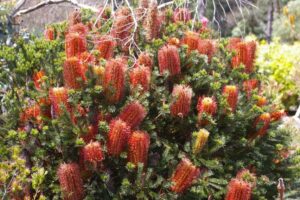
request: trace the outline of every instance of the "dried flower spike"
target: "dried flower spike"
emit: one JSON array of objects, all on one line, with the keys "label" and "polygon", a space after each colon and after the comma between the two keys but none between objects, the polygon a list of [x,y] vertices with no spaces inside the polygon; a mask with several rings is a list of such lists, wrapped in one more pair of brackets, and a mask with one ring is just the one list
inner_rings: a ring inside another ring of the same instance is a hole
[{"label": "dried flower spike", "polygon": [[78,164],[74,163],[69,163],[71,164],[61,164],[58,169],[57,173],[59,180],[59,181],[62,193],[63,191],[64,200],[82,200],[84,197],[84,192],[83,183],[80,172]]},{"label": "dried flower spike", "polygon": [[147,163],[148,157],[148,151],[150,143],[150,138],[148,134],[148,133],[141,131],[136,131],[134,132],[133,132],[129,140],[128,145],[128,161],[136,165],[138,165],[138,163],[143,163],[144,165],[144,167]]},{"label": "dried flower spike", "polygon": [[182,117],[187,116],[190,110],[192,95],[193,93],[192,88],[186,85],[175,85],[172,92],[172,96],[174,99],[170,107],[171,115],[174,116],[180,116]]},{"label": "dried flower spike", "polygon": [[113,156],[119,156],[121,152],[125,150],[126,145],[130,134],[130,128],[123,120],[119,119],[118,120],[114,120],[110,123],[109,128],[108,138],[107,143],[108,154],[112,155]]},{"label": "dried flower spike", "polygon": [[162,74],[166,71],[169,71],[170,75],[173,76],[179,74],[180,74],[181,70],[180,65],[180,59],[178,50],[176,46],[170,45],[165,45],[167,46],[163,46],[158,52],[158,58],[160,74]]},{"label": "dried flower spike", "polygon": [[226,99],[227,100],[227,104],[228,104],[231,110],[231,112],[235,112],[238,101],[238,90],[237,86],[233,85],[228,85],[224,87],[223,91],[223,95]]},{"label": "dried flower spike", "polygon": [[118,118],[119,118],[125,122],[126,122],[127,125],[131,127],[131,129],[134,129],[139,126],[145,117],[147,113],[145,109],[138,101],[134,101],[125,106],[122,111],[118,116]]},{"label": "dried flower spike", "polygon": [[207,142],[209,136],[209,132],[205,129],[201,129],[198,131],[193,133],[193,147],[192,151],[193,149],[193,154],[197,154],[200,153],[203,148]]},{"label": "dried flower spike", "polygon": [[191,186],[194,180],[196,180],[200,174],[200,170],[188,159],[187,158],[183,158],[179,164],[177,165],[176,169],[171,178],[172,185],[171,188],[172,191],[177,193],[181,193],[183,192]]}]

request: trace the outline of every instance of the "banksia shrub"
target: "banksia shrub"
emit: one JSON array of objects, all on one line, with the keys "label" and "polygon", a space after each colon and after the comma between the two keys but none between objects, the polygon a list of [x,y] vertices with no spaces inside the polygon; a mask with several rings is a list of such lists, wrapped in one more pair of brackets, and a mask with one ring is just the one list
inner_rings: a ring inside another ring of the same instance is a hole
[{"label": "banksia shrub", "polygon": [[75,32],[77,33],[70,33],[65,36],[65,49],[67,58],[74,57],[76,57],[81,56],[79,55],[87,50],[87,44],[85,36],[80,34],[80,33]]},{"label": "banksia shrub", "polygon": [[131,129],[134,129],[139,126],[145,117],[147,113],[147,112],[143,106],[137,101],[133,102],[132,102],[125,106],[121,112],[118,116],[118,118],[119,118],[125,122],[126,122],[127,125],[131,127]]},{"label": "banksia shrub", "polygon": [[227,194],[225,200],[250,200],[251,198],[251,188],[250,184],[242,180],[236,179],[232,179],[229,184]]},{"label": "banksia shrub", "polygon": [[177,166],[171,178],[172,186],[171,185],[171,190],[177,193],[181,193],[183,192],[190,187],[195,179],[197,179],[200,173],[200,169],[199,169],[187,158],[183,158],[179,164]]},{"label": "banksia shrub", "polygon": [[144,66],[138,66],[140,67],[136,67],[130,71],[129,75],[130,79],[130,84],[133,90],[135,90],[139,87],[143,88],[142,89],[142,92],[145,92],[149,90],[151,77],[151,73],[149,68]]},{"label": "banksia shrub", "polygon": [[237,86],[233,85],[226,85],[223,89],[223,95],[226,99],[227,103],[230,108],[231,112],[235,112],[238,101],[238,96],[239,92]]},{"label": "banksia shrub", "polygon": [[69,163],[71,164],[61,164],[58,169],[57,174],[62,192],[63,192],[63,199],[66,200],[81,200],[84,198],[84,194],[83,181],[81,177],[80,170],[78,164],[74,163]]},{"label": "banksia shrub", "polygon": [[64,80],[64,84],[66,88],[70,88],[75,89],[81,88],[81,87],[86,79],[85,74],[85,70],[83,66],[77,57],[71,57],[66,60],[64,64],[63,74]]},{"label": "banksia shrub", "polygon": [[62,106],[63,106],[68,110],[66,111],[71,111],[70,104],[69,106],[68,99],[68,92],[66,88],[62,87],[54,87],[49,90],[49,96],[53,109],[55,115],[58,116],[62,114],[63,110],[62,111]]},{"label": "banksia shrub", "polygon": [[122,151],[124,151],[129,137],[130,135],[130,128],[123,120],[119,119],[118,120],[114,120],[110,123],[109,128],[108,138],[107,143],[108,154],[114,156],[119,156]]},{"label": "banksia shrub", "polygon": [[82,159],[82,160],[86,166],[87,165],[89,164],[96,168],[104,158],[104,153],[103,155],[101,144],[98,142],[91,142],[83,147],[81,151]]},{"label": "banksia shrub", "polygon": [[173,76],[179,74],[180,74],[181,70],[179,53],[177,47],[172,45],[167,45],[158,50],[158,54],[159,70],[161,74],[162,74],[167,71],[169,72],[171,76]]},{"label": "banksia shrub", "polygon": [[189,86],[185,85],[175,85],[172,92],[173,101],[170,107],[171,115],[175,116],[179,116],[182,117],[187,116],[190,110],[192,96],[193,92],[191,88]]},{"label": "banksia shrub", "polygon": [[207,142],[209,136],[209,132],[205,129],[201,129],[198,131],[193,133],[194,142],[193,147],[193,152],[194,154],[198,154],[203,148]]},{"label": "banksia shrub", "polygon": [[116,43],[112,37],[108,35],[106,35],[96,38],[95,43],[96,48],[99,52],[99,57],[101,58],[108,59],[112,58],[114,54],[114,50],[116,46]]},{"label": "banksia shrub", "polygon": [[145,167],[147,164],[148,156],[148,152],[150,144],[150,138],[148,134],[148,133],[141,131],[134,131],[130,137],[128,143],[128,161],[136,165],[137,165],[140,163],[142,163]]},{"label": "banksia shrub", "polygon": [[123,97],[124,96],[125,84],[125,76],[126,66],[122,60],[120,59],[114,59],[107,61],[104,74],[103,86],[105,91],[107,100],[112,103],[116,103],[120,101]]},{"label": "banksia shrub", "polygon": [[212,97],[200,97],[198,100],[197,108],[198,112],[198,121],[201,125],[205,125],[209,122],[207,120],[202,118],[203,114],[207,115],[212,117],[217,111],[217,104],[214,98]]}]

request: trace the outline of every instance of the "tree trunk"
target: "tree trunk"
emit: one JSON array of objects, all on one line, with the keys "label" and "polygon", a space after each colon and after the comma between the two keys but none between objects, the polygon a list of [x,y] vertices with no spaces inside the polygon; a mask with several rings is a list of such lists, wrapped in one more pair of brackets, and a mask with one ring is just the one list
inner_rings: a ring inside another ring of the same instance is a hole
[{"label": "tree trunk", "polygon": [[275,0],[271,0],[269,1],[270,3],[268,8],[267,19],[267,23],[266,38],[269,43],[271,42],[272,37],[272,33],[273,29],[272,28],[274,17],[274,6]]}]

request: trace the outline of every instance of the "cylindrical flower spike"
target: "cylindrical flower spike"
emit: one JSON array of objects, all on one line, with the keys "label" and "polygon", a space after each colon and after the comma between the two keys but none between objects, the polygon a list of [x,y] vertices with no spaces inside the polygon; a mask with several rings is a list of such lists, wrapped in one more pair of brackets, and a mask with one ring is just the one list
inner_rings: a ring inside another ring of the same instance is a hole
[{"label": "cylindrical flower spike", "polygon": [[217,104],[213,97],[200,97],[198,100],[197,108],[198,112],[198,121],[200,124],[201,125],[207,125],[208,121],[202,119],[202,114],[207,114],[205,115],[213,116],[217,111]]},{"label": "cylindrical flower spike", "polygon": [[136,165],[138,165],[138,163],[143,163],[145,167],[147,165],[148,155],[148,151],[150,144],[150,138],[148,134],[148,133],[141,131],[137,131],[133,132],[128,142],[128,161]]},{"label": "cylindrical flower spike", "polygon": [[237,86],[233,85],[226,85],[223,90],[223,95],[226,99],[227,100],[227,104],[228,104],[231,110],[231,112],[235,112],[238,101],[238,92],[239,94]]},{"label": "cylindrical flower spike", "polygon": [[119,119],[118,120],[114,120],[110,123],[108,137],[107,144],[108,154],[113,155],[111,156],[116,156],[120,155],[121,152],[125,150],[126,145],[130,134],[130,128],[123,120]]},{"label": "cylindrical flower spike", "polygon": [[51,102],[53,109],[55,115],[57,116],[61,115],[63,110],[61,109],[61,105],[64,105],[69,112],[71,112],[71,108],[68,102],[68,92],[66,88],[62,87],[53,87],[55,88],[50,88],[49,93],[49,98]]},{"label": "cylindrical flower spike", "polygon": [[200,39],[199,38],[198,43],[197,49],[200,54],[202,54],[207,55],[208,59],[208,62],[211,62],[211,60],[215,52],[215,48],[213,43],[214,42],[208,39]]},{"label": "cylindrical flower spike", "polygon": [[64,200],[80,200],[84,199],[84,191],[83,182],[78,164],[74,163],[69,163],[71,164],[61,164],[58,169],[57,173],[59,180],[60,185]]},{"label": "cylindrical flower spike", "polygon": [[131,127],[131,129],[134,129],[139,126],[147,114],[146,110],[138,101],[134,101],[125,106],[122,111],[118,116],[118,118],[119,118],[125,122],[126,122],[127,125]]},{"label": "cylindrical flower spike", "polygon": [[237,67],[241,64],[244,64],[246,73],[250,73],[253,72],[254,63],[256,50],[256,43],[254,42],[241,42],[233,46],[232,47],[236,54],[232,59],[232,64],[233,68]]},{"label": "cylindrical flower spike", "polygon": [[32,78],[36,89],[39,90],[41,89],[41,85],[44,81],[43,78],[45,75],[44,71],[40,70],[42,71],[39,71],[35,73],[34,73]]},{"label": "cylindrical flower spike", "polygon": [[117,59],[111,59],[113,60],[109,60],[106,64],[104,75],[103,85],[107,100],[111,103],[117,103],[123,98],[125,87],[125,75],[126,67],[125,63],[121,60]]},{"label": "cylindrical flower spike", "polygon": [[225,200],[250,200],[251,196],[251,188],[250,184],[242,180],[236,179],[232,179],[229,184],[227,194]]},{"label": "cylindrical flower spike", "polygon": [[180,21],[184,22],[188,22],[191,18],[191,12],[186,8],[178,8],[174,11],[173,16],[173,21],[176,22]]},{"label": "cylindrical flower spike", "polygon": [[273,121],[277,121],[281,119],[282,117],[286,115],[285,111],[283,109],[281,110],[275,111],[271,113],[271,120]]},{"label": "cylindrical flower spike", "polygon": [[170,75],[173,76],[181,73],[180,63],[180,59],[178,50],[176,46],[170,45],[165,45],[167,46],[163,46],[158,52],[158,58],[160,74],[162,74],[166,71],[169,71]]},{"label": "cylindrical flower spike", "polygon": [[142,89],[142,92],[145,92],[149,90],[150,85],[151,75],[150,68],[148,67],[142,66],[138,66],[140,67],[136,67],[131,70],[129,75],[130,79],[130,84],[133,90],[135,90],[139,85]]},{"label": "cylindrical flower spike", "polygon": [[205,129],[201,129],[198,131],[193,133],[193,147],[192,151],[193,149],[193,154],[197,154],[200,153],[203,148],[207,142],[209,136],[209,132]]},{"label": "cylindrical flower spike", "polygon": [[85,164],[91,164],[95,169],[99,163],[104,159],[104,156],[102,151],[101,144],[98,142],[91,142],[83,147],[81,151],[82,160],[84,163]]},{"label": "cylindrical flower spike", "polygon": [[85,36],[82,35],[78,33],[70,33],[66,35],[65,40],[65,46],[66,56],[67,58],[74,57],[79,57],[81,53],[85,52],[87,49],[87,44]]},{"label": "cylindrical flower spike", "polygon": [[242,42],[242,39],[240,38],[232,37],[234,38],[230,38],[228,42],[227,48],[230,50],[232,50],[236,49],[237,45],[241,42]]},{"label": "cylindrical flower spike", "polygon": [[257,127],[257,125],[262,123],[262,125],[256,133],[256,136],[264,136],[266,134],[270,124],[271,120],[271,115],[268,113],[264,113],[262,114],[256,119],[255,123],[255,127]]},{"label": "cylindrical flower spike", "polygon": [[92,54],[88,52],[85,52],[81,53],[79,58],[81,65],[82,63],[83,69],[84,75],[88,69],[88,66],[91,65],[93,66],[95,64],[96,60],[93,54]]},{"label": "cylindrical flower spike", "polygon": [[70,88],[75,89],[81,88],[81,85],[86,81],[85,72],[83,65],[82,65],[77,57],[71,57],[66,60],[64,64],[63,74],[64,80],[64,84],[66,88]]},{"label": "cylindrical flower spike", "polygon": [[81,23],[77,23],[77,24],[70,26],[68,30],[68,33],[77,33],[83,36],[86,36],[88,32],[88,27],[85,25]]},{"label": "cylindrical flower spike", "polygon": [[160,29],[160,25],[159,14],[157,6],[157,3],[152,2],[150,6],[146,11],[146,16],[143,22],[143,26],[146,32],[146,38],[149,42],[150,41],[153,39],[158,37]]},{"label": "cylindrical flower spike", "polygon": [[55,39],[55,32],[54,28],[50,27],[49,27],[45,30],[44,35],[45,39],[50,41]]},{"label": "cylindrical flower spike", "polygon": [[266,105],[267,103],[267,98],[263,96],[258,96],[256,105],[260,107],[262,107]]},{"label": "cylindrical flower spike", "polygon": [[180,193],[184,192],[187,189],[192,185],[193,181],[197,179],[200,174],[200,169],[197,168],[189,159],[185,158],[183,158],[179,164],[177,166],[175,171],[172,176],[171,180],[173,185],[172,184],[171,189],[173,192]]},{"label": "cylindrical flower spike", "polygon": [[198,42],[200,38],[199,39],[199,34],[195,32],[189,31],[188,30],[185,34],[185,35],[182,40],[182,43],[188,46],[188,47],[190,51],[195,50],[199,49],[198,48]]},{"label": "cylindrical flower spike", "polygon": [[249,79],[251,80],[247,80],[243,82],[243,88],[247,95],[247,98],[250,99],[252,91],[258,87],[258,80],[256,79]]},{"label": "cylindrical flower spike", "polygon": [[96,48],[99,52],[99,57],[101,58],[108,59],[112,58],[114,54],[114,50],[116,46],[116,43],[112,37],[108,35],[104,35],[99,38],[96,39],[95,44]]},{"label": "cylindrical flower spike", "polygon": [[152,59],[148,53],[144,52],[143,52],[139,55],[137,63],[138,65],[136,66],[140,66],[143,65],[149,68],[150,69],[152,69],[153,63]]},{"label": "cylindrical flower spike", "polygon": [[25,109],[20,115],[20,119],[21,123],[25,123],[32,119],[33,121],[38,123],[41,122],[41,115],[42,115],[40,106],[37,104],[34,105]]},{"label": "cylindrical flower spike", "polygon": [[174,116],[180,116],[182,117],[187,116],[190,110],[191,101],[193,92],[191,88],[189,86],[185,85],[175,85],[172,92],[172,96],[174,99],[170,107],[171,115]]}]

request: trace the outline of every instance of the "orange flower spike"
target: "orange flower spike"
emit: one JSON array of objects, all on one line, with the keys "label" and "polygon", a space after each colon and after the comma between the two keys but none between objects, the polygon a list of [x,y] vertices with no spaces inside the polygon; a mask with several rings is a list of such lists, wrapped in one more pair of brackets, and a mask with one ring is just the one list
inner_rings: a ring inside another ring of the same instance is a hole
[{"label": "orange flower spike", "polygon": [[200,174],[200,169],[199,169],[187,158],[183,158],[179,164],[177,165],[176,169],[171,178],[172,185],[171,188],[172,191],[177,193],[181,193],[188,189],[192,184],[194,180],[196,180]]},{"label": "orange flower spike", "polygon": [[104,76],[103,85],[107,100],[111,103],[117,103],[123,98],[125,87],[125,77],[126,65],[122,60],[118,59],[114,59],[107,61],[105,69]]},{"label": "orange flower spike", "polygon": [[38,123],[41,122],[41,109],[39,105],[37,104],[34,105],[25,109],[20,115],[20,119],[21,123],[25,123],[32,119],[36,122]]},{"label": "orange flower spike", "polygon": [[255,126],[256,126],[260,123],[262,123],[262,127],[257,131],[256,135],[260,136],[264,136],[266,134],[270,124],[271,120],[271,115],[268,113],[264,113],[262,114],[257,118],[255,122]]},{"label": "orange flower spike", "polygon": [[[80,60],[76,57],[72,57],[70,58],[69,58],[65,61],[64,66],[63,72],[64,84],[66,88],[78,89],[81,88],[82,82],[83,84],[86,80],[85,71],[83,66],[80,62]],[[81,79],[81,81],[77,80],[80,79]]]},{"label": "orange flower spike", "polygon": [[235,112],[238,101],[238,92],[239,94],[237,86],[233,85],[228,85],[224,87],[223,91],[223,95],[226,99],[229,106],[231,110],[231,112]]},{"label": "orange flower spike", "polygon": [[178,8],[174,11],[173,16],[173,21],[176,22],[180,21],[185,22],[189,22],[187,21],[191,20],[191,11],[190,13],[189,9],[185,8]]},{"label": "orange flower spike", "polygon": [[180,45],[180,40],[178,38],[174,37],[170,38],[169,38],[167,42],[169,45],[173,45],[179,47]]},{"label": "orange flower spike", "polygon": [[189,47],[189,51],[196,50],[198,49],[198,43],[200,39],[199,36],[199,34],[191,31],[187,31],[181,42]]},{"label": "orange flower spike", "polygon": [[211,62],[211,60],[215,52],[215,47],[212,40],[206,39],[199,39],[198,42],[197,49],[200,54],[208,55],[207,56],[208,58],[208,62]]},{"label": "orange flower spike", "polygon": [[262,96],[258,96],[257,102],[256,105],[260,107],[262,107],[266,105],[267,105],[268,102],[266,97]]},{"label": "orange flower spike", "polygon": [[112,58],[114,54],[114,50],[116,46],[116,42],[115,41],[111,36],[107,35],[104,35],[97,39],[96,38],[95,44],[96,48],[99,52],[100,53],[99,56],[101,58],[108,59]]},{"label": "orange flower spike", "polygon": [[251,185],[248,183],[242,180],[236,179],[232,179],[229,184],[227,194],[225,200],[250,200],[251,198]]},{"label": "orange flower spike", "polygon": [[68,92],[66,88],[62,87],[53,87],[55,88],[50,88],[49,92],[49,96],[53,110],[56,116],[58,116],[61,114],[62,114],[61,104],[62,104],[66,107],[69,112],[71,111],[71,108],[68,102]]},{"label": "orange flower spike", "polygon": [[51,41],[55,39],[55,32],[54,28],[50,27],[48,27],[44,32],[44,36],[46,40]]},{"label": "orange flower spike", "polygon": [[171,115],[174,116],[180,116],[182,117],[187,116],[190,110],[191,101],[193,92],[191,87],[184,85],[175,85],[172,92],[172,96],[175,100],[173,102],[170,107]]},{"label": "orange flower spike", "polygon": [[88,52],[84,52],[80,54],[79,59],[81,64],[82,64],[84,75],[88,69],[89,64],[90,65],[94,65],[96,61],[96,59],[93,54],[92,54]]},{"label": "orange flower spike", "polygon": [[143,66],[139,66],[141,67],[136,67],[131,70],[129,75],[130,79],[130,84],[134,91],[138,86],[140,86],[142,87],[142,91],[144,92],[148,91],[150,86],[151,76],[150,68]]},{"label": "orange flower spike", "polygon": [[146,110],[138,101],[134,101],[125,106],[122,111],[118,116],[118,118],[119,118],[125,122],[126,122],[127,125],[131,127],[131,129],[134,129],[139,126],[147,114]]},{"label": "orange flower spike", "polygon": [[243,88],[247,95],[247,98],[250,99],[252,91],[258,87],[258,83],[259,83],[257,79],[249,79],[251,80],[247,80],[243,82]]},{"label": "orange flower spike", "polygon": [[81,151],[82,159],[84,163],[88,163],[93,165],[95,167],[104,159],[104,155],[102,151],[101,144],[98,142],[91,142],[83,147]]},{"label": "orange flower spike", "polygon": [[279,120],[286,115],[286,112],[282,109],[283,110],[279,110],[271,113],[271,120],[274,121],[278,121]]},{"label": "orange flower spike", "polygon": [[60,186],[63,193],[63,199],[66,200],[83,200],[84,196],[84,191],[83,182],[78,164],[74,163],[69,163],[71,164],[61,164],[58,169],[57,173],[59,180]]},{"label": "orange flower spike", "polygon": [[252,42],[241,42],[236,45],[232,46],[233,50],[235,50],[236,54],[232,59],[232,67],[235,68],[239,66],[240,64],[244,64],[246,73],[250,73],[253,72],[254,63],[256,51],[256,44],[253,40]]},{"label": "orange flower spike", "polygon": [[43,78],[45,75],[44,71],[40,70],[42,71],[39,71],[35,73],[34,73],[32,78],[36,89],[39,90],[41,89],[41,86],[44,82]]},{"label": "orange flower spike", "polygon": [[94,66],[93,65],[92,70],[96,78],[96,82],[98,85],[102,85],[104,76],[105,68],[101,66]]},{"label": "orange flower spike", "polygon": [[120,155],[123,150],[124,152],[130,133],[130,128],[123,120],[119,119],[118,120],[114,120],[110,123],[109,128],[108,138],[107,143],[108,154],[112,155],[113,156],[118,156]]},{"label": "orange flower spike", "polygon": [[141,131],[137,131],[133,132],[128,142],[128,161],[136,165],[138,165],[138,163],[143,163],[145,167],[147,165],[148,155],[148,151],[150,144],[150,138],[148,134],[148,133]]},{"label": "orange flower spike", "polygon": [[213,116],[217,111],[217,104],[213,97],[200,97],[198,100],[197,108],[198,112],[198,121],[200,125],[207,125],[208,123],[208,121],[202,119],[202,114],[205,113],[206,115]]},{"label": "orange flower spike", "polygon": [[78,33],[70,33],[66,35],[65,40],[65,46],[66,56],[67,58],[74,57],[79,57],[81,53],[85,52],[87,49],[87,44],[85,36],[82,35]]},{"label": "orange flower spike", "polygon": [[137,66],[143,65],[147,67],[151,70],[153,66],[153,61],[149,54],[145,52],[142,52],[139,56],[137,62],[138,65]]},{"label": "orange flower spike", "polygon": [[236,47],[241,41],[242,43],[242,39],[240,38],[233,37],[235,38],[230,38],[228,42],[227,48],[230,50],[232,50],[236,49]]},{"label": "orange flower spike", "polygon": [[245,71],[247,72],[245,73],[252,73],[254,69],[254,64],[256,53],[256,42],[254,41],[252,41],[247,43],[247,57],[245,59],[244,63],[246,67]]},{"label": "orange flower spike", "polygon": [[178,50],[176,46],[170,45],[166,45],[159,49],[158,54],[158,58],[159,68],[160,74],[162,74],[166,71],[169,71],[170,75],[173,76],[181,73],[180,63],[180,59]]}]

